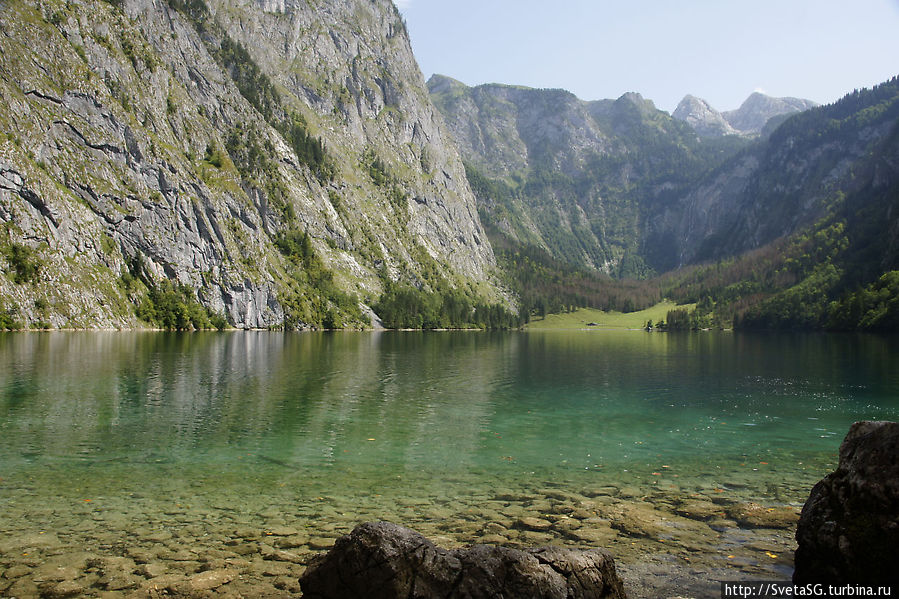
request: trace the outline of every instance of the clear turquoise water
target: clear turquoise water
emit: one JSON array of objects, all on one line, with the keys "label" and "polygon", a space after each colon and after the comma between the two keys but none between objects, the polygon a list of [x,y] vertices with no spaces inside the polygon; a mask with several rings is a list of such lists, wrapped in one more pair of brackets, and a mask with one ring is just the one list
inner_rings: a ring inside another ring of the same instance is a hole
[{"label": "clear turquoise water", "polygon": [[[0,507],[0,532],[20,534],[50,524],[61,534],[73,534],[87,509],[107,505],[106,536],[157,516],[177,527],[182,511],[201,510],[210,530],[229,512],[228,525],[256,522],[269,507],[280,511],[279,521],[332,537],[367,519],[393,519],[456,543],[477,541],[484,524],[497,517],[502,495],[524,495],[519,507],[547,510],[539,501],[547,488],[590,498],[586,490],[607,487],[626,490],[615,501],[637,496],[671,506],[681,496],[722,494],[734,500],[800,506],[812,484],[834,467],[837,448],[850,424],[859,419],[899,419],[899,339],[848,335],[649,334],[635,331],[562,332],[204,333],[80,333],[0,334]],[[653,551],[648,540],[622,534],[614,540],[620,550]],[[708,545],[708,553],[720,552],[720,537]],[[76,533],[87,543],[94,531]]]}]

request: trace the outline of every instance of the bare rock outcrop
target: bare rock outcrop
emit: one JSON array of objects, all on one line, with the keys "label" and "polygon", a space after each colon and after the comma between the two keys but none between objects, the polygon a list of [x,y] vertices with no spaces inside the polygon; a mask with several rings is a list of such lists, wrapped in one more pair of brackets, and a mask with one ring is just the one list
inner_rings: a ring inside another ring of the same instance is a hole
[{"label": "bare rock outcrop", "polygon": [[625,594],[611,555],[600,549],[581,551],[551,547],[523,550],[479,544],[467,549],[448,550],[440,548],[415,531],[387,522],[359,524],[350,534],[339,539],[332,550],[312,563],[300,579],[304,597],[315,599],[357,598],[384,599],[415,597],[420,599],[483,598],[503,597],[576,599],[623,598]]},{"label": "bare rock outcrop", "polygon": [[720,112],[713,108],[706,100],[687,94],[681,101],[672,114],[673,118],[684,121],[694,128],[698,135],[705,137],[718,137],[726,135],[735,135],[739,133]]},{"label": "bare rock outcrop", "polygon": [[802,512],[796,535],[798,546],[795,556],[794,583],[899,583],[899,571],[896,567],[896,555],[899,550],[899,423],[866,421],[854,423],[841,446],[838,468],[814,486]]}]

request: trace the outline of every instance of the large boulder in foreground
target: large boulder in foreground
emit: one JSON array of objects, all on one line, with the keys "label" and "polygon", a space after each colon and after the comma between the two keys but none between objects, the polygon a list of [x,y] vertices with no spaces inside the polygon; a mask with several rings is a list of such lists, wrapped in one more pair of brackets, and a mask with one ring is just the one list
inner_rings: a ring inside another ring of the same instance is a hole
[{"label": "large boulder in foreground", "polygon": [[899,424],[891,422],[857,422],[851,428],[840,448],[838,468],[814,486],[803,508],[796,534],[798,546],[795,556],[794,583],[899,583],[898,555],[899,551]]},{"label": "large boulder in foreground", "polygon": [[339,539],[328,553],[314,560],[299,580],[305,599],[404,599],[412,597],[419,599],[491,598],[500,597],[563,599],[625,598],[625,593],[611,556],[603,550],[580,551],[551,547],[523,550],[478,544],[468,549],[448,550],[440,548],[415,531],[387,522],[359,524],[350,534]]}]

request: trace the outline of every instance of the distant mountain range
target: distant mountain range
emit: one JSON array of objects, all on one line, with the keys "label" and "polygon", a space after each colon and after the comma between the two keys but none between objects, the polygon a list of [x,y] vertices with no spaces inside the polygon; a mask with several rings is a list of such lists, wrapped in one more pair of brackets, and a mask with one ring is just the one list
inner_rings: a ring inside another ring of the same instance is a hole
[{"label": "distant mountain range", "polygon": [[[535,263],[534,247],[545,253],[544,264],[556,261],[621,277],[646,277],[697,264],[729,259],[729,266],[697,273],[692,281],[668,277],[656,287],[684,300],[699,301],[704,289],[706,299],[758,326],[819,326],[825,321],[827,302],[841,297],[848,289],[872,283],[883,273],[899,267],[899,84],[896,78],[872,89],[853,92],[833,105],[814,107],[809,101],[752,95],[738,110],[719,114],[700,99],[686,97],[673,117],[634,93],[615,100],[584,102],[567,92],[488,84],[472,88],[446,77],[434,76],[427,86],[460,150],[485,225],[495,247],[506,247],[507,267],[516,268],[519,255]],[[773,308],[749,311],[769,297]],[[561,281],[554,293],[578,287]],[[559,271],[558,264],[543,271]]]},{"label": "distant mountain range", "polygon": [[[869,138],[836,149],[826,144],[800,161],[802,185],[792,185],[797,193],[809,197],[802,203],[780,195],[766,211],[756,208],[775,191],[756,188],[758,176],[767,178],[794,171],[788,163],[770,164],[768,156],[789,151],[770,144],[767,138],[792,116],[816,107],[812,101],[790,98],[773,98],[754,92],[737,110],[719,113],[702,100],[688,95],[671,116],[638,94],[628,93],[615,100],[582,101],[569,92],[492,84],[470,87],[446,76],[434,75],[427,86],[462,155],[472,182],[485,179],[494,185],[473,185],[484,222],[516,241],[540,246],[556,259],[622,277],[660,273],[686,264],[752,249],[795,230],[820,215],[818,189],[825,178],[830,186],[848,184],[841,169],[850,161],[863,159]],[[825,163],[828,156],[839,156],[843,162]]]},{"label": "distant mountain range", "polygon": [[[569,92],[492,84],[469,87],[449,77],[434,75],[428,82],[428,89],[462,155],[485,222],[512,239],[546,249],[554,258],[620,277],[643,276],[675,266],[682,247],[676,253],[655,251],[651,239],[654,218],[690,191],[705,173],[753,142],[747,136],[703,137],[688,122],[674,118],[637,93],[627,93],[616,100],[582,101]],[[489,191],[476,183],[484,178],[495,183]],[[689,245],[697,236],[694,232],[678,245]]]},{"label": "distant mountain range", "polygon": [[772,120],[777,118],[776,123],[782,122],[786,116],[818,106],[813,101],[796,98],[775,98],[756,92],[748,97],[738,109],[730,111],[720,112],[703,99],[690,95],[685,96],[671,115],[676,119],[684,121],[691,125],[699,135],[710,137],[728,135],[759,136]]}]

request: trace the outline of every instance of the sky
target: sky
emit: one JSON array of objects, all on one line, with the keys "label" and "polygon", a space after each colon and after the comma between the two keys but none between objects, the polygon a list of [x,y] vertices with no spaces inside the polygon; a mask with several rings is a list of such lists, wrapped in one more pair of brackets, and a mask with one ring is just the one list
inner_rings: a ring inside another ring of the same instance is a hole
[{"label": "sky", "polygon": [[686,94],[698,95],[720,111],[735,109],[755,90],[776,97],[793,96],[828,104],[857,88],[870,87],[899,74],[899,0],[634,0],[395,0],[408,26],[415,54],[425,78],[437,72],[472,86],[488,82],[565,89],[585,100],[616,98],[627,92],[637,92],[654,101],[658,108],[671,112]]}]

